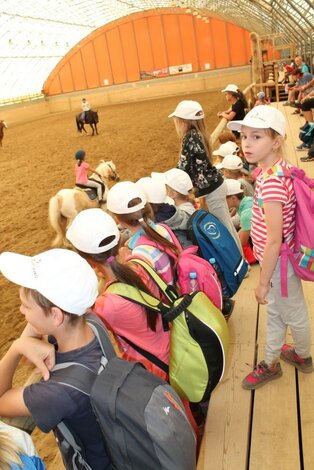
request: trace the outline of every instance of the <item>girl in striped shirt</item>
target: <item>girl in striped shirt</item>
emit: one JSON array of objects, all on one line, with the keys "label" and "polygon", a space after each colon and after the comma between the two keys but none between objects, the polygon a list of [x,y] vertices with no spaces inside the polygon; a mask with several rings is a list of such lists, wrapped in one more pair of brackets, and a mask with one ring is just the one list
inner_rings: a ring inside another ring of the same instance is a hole
[{"label": "girl in striped shirt", "polygon": [[[261,266],[260,278],[255,293],[258,303],[267,305],[268,318],[266,336],[265,357],[242,382],[244,388],[250,390],[258,388],[271,380],[281,377],[282,373],[279,358],[291,364],[299,370],[306,373],[313,372],[313,367],[310,349],[311,345],[311,336],[309,320],[300,279],[296,276],[291,265],[288,266],[288,297],[282,297],[281,292],[280,265],[280,251],[283,238],[291,248],[294,244],[295,215],[296,201],[291,178],[283,176],[283,170],[290,167],[281,154],[285,135],[285,120],[283,114],[275,108],[261,105],[252,109],[243,120],[230,122],[227,126],[232,130],[241,131],[242,147],[246,160],[250,163],[259,165],[260,172],[257,178],[252,213],[252,222],[251,235],[254,246],[254,253]],[[295,346],[284,344],[288,325],[290,328]]]}]

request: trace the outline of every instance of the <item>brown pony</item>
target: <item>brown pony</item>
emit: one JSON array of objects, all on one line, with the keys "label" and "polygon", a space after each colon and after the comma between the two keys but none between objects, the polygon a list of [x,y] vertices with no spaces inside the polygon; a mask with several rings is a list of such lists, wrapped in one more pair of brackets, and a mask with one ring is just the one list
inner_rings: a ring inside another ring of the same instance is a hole
[{"label": "brown pony", "polygon": [[2,142],[4,134],[4,129],[8,129],[7,128],[6,124],[4,120],[0,120],[0,146],[2,146]]}]

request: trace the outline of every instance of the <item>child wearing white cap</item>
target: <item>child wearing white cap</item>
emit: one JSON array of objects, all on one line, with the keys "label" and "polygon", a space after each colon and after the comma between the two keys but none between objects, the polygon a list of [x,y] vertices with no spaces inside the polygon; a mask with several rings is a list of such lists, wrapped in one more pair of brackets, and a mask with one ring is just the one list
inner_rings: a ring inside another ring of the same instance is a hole
[{"label": "child wearing white cap", "polygon": [[216,165],[220,163],[221,163],[224,158],[228,155],[238,155],[239,149],[240,151],[239,147],[236,142],[230,141],[228,141],[222,144],[221,144],[219,148],[213,151],[213,155],[215,156],[215,166],[218,168],[222,168],[219,166]]},{"label": "child wearing white cap", "polygon": [[[172,242],[170,234],[165,227],[152,221],[153,217],[151,208],[147,201],[146,195],[139,185],[128,181],[116,183],[109,191],[107,198],[107,208],[114,216],[121,227],[129,230],[133,236],[128,240],[127,246],[124,250],[120,250],[121,256],[124,251],[126,260],[131,253],[145,258],[151,264],[164,280],[167,283],[172,284],[174,281],[174,274],[169,256],[163,251],[163,247],[172,250],[175,255],[177,255],[177,249]],[[158,246],[158,248],[140,243],[140,239],[141,235],[146,236]]]},{"label": "child wearing white cap", "polygon": [[245,195],[250,197],[254,197],[254,189],[253,185],[248,182],[243,176],[243,162],[241,158],[236,155],[227,155],[222,161],[221,163],[217,165],[218,168],[223,170],[224,176],[225,178],[230,179],[238,180],[243,186]]},{"label": "child wearing white cap", "polygon": [[168,116],[173,117],[177,134],[182,140],[180,156],[177,167],[187,173],[191,178],[196,196],[204,201],[203,205],[228,228],[241,250],[241,245],[231,220],[226,202],[226,187],[222,175],[212,163],[211,149],[204,120],[205,115],[201,105],[195,101],[181,101],[177,106],[174,112]]},{"label": "child wearing white cap", "polygon": [[[217,115],[218,117],[226,119],[227,121],[240,120],[244,118],[246,110],[248,106],[246,99],[243,93],[239,90],[237,85],[233,84],[228,84],[222,91],[225,95],[227,102],[231,104],[231,109],[222,112],[218,112]],[[232,130],[237,139],[239,136],[239,132],[234,130]]]},{"label": "child wearing white cap", "polygon": [[[52,249],[32,257],[4,251],[0,256],[0,270],[3,276],[20,286],[21,312],[27,323],[22,335],[12,343],[8,351],[0,362],[0,415],[8,417],[23,416],[32,416],[37,426],[44,432],[54,430],[57,436],[56,426],[63,420],[67,423],[83,447],[86,458],[91,468],[111,469],[111,464],[105,450],[102,434],[91,407],[89,397],[50,379],[50,371],[54,365],[66,362],[78,362],[96,372],[99,368],[103,353],[97,339],[85,320],[85,314],[93,305],[98,294],[97,276],[87,262],[76,253],[62,249]],[[12,387],[13,375],[23,355],[38,368],[43,378],[40,382],[24,387]],[[72,469],[72,456],[60,443],[60,449],[66,469]],[[45,339],[48,334],[55,338],[57,349]]]},{"label": "child wearing white cap", "polygon": [[181,204],[176,205],[174,199],[170,197],[172,195],[178,200],[179,196],[179,192],[170,189],[165,183],[175,181],[174,185],[185,191],[184,182],[189,176],[181,170],[177,169],[173,169],[163,174],[158,174],[159,176],[148,177],[142,178],[136,182],[145,193],[147,199],[154,213],[154,221],[157,223],[162,223],[166,225],[171,229],[178,239],[183,248],[192,244],[191,240],[189,240],[186,233],[188,220],[195,209],[192,204],[187,200],[188,196],[181,196],[183,200]]},{"label": "child wearing white cap", "polygon": [[[258,163],[261,170],[256,180],[255,196],[253,201],[251,236],[254,247],[254,254],[261,265],[260,278],[255,293],[258,303],[267,305],[268,320],[267,325],[265,351],[265,360],[258,363],[252,372],[246,376],[242,383],[244,389],[253,390],[260,387],[269,381],[281,377],[282,373],[279,358],[292,365],[300,371],[306,373],[313,372],[313,367],[311,353],[311,329],[300,278],[296,276],[289,260],[287,270],[287,285],[288,295],[283,297],[281,289],[281,273],[280,254],[283,239],[290,248],[294,248],[295,234],[295,221],[296,199],[291,177],[285,175],[290,166],[283,156],[283,147],[286,123],[283,114],[274,107],[261,105],[253,108],[242,121],[229,122],[228,127],[233,130],[241,131],[242,146],[245,157],[249,163]],[[285,343],[288,325],[293,337],[294,347]]]},{"label": "child wearing white cap", "polygon": [[127,341],[131,341],[132,343],[156,357],[166,365],[169,361],[169,331],[164,333],[161,316],[147,311],[141,306],[124,298],[106,291],[107,286],[114,282],[123,282],[134,286],[143,291],[160,297],[159,290],[141,266],[131,262],[127,263],[121,263],[118,256],[120,235],[117,225],[111,216],[100,209],[88,209],[79,213],[74,219],[66,234],[67,238],[79,252],[97,272],[101,279],[105,281],[103,292],[98,296],[93,310],[102,320],[117,336],[123,356],[130,360],[136,360],[141,362],[153,373],[165,379],[169,378],[167,374],[130,345]]}]

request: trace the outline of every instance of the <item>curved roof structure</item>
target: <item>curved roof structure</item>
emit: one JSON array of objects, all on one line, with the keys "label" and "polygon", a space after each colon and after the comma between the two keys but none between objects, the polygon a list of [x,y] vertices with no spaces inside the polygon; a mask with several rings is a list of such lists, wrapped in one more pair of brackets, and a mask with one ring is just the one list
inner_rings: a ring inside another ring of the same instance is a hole
[{"label": "curved roof structure", "polygon": [[93,0],[24,0],[2,0],[0,6],[0,32],[1,48],[0,103],[8,102],[13,98],[23,97],[41,93],[42,85],[49,74],[56,65],[73,46],[90,33],[101,26],[124,16],[145,10],[164,8],[184,8],[187,13],[200,17],[205,21],[208,16],[215,16],[257,33],[262,36],[279,33],[281,43],[295,43],[301,53],[307,53],[311,60],[314,53],[314,4],[312,0]]}]

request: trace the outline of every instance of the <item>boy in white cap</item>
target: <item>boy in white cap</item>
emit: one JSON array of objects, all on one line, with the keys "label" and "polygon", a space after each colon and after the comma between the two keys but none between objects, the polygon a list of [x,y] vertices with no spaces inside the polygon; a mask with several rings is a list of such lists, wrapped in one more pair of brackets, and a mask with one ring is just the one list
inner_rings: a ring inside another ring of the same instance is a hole
[{"label": "boy in white cap", "polygon": [[[93,468],[108,470],[112,468],[104,446],[102,434],[91,407],[88,396],[64,385],[50,379],[50,372],[55,363],[78,362],[96,372],[99,368],[103,354],[97,339],[85,320],[85,313],[94,303],[98,294],[97,277],[87,262],[76,253],[62,249],[52,249],[32,257],[4,251],[0,256],[0,270],[3,276],[20,286],[21,312],[27,322],[21,337],[14,341],[0,363],[0,415],[8,417],[25,416],[32,416],[37,426],[44,432],[54,431],[58,436],[57,426],[62,420],[68,425],[83,447],[87,462]],[[43,378],[40,382],[24,387],[14,387],[12,383],[15,371],[23,355],[38,368]],[[73,469],[71,452],[67,452],[63,445],[59,442],[64,464],[67,469]],[[48,335],[53,337],[55,346],[46,341]]]},{"label": "boy in white cap", "polygon": [[[149,203],[154,213],[154,221],[157,223],[163,223],[169,227],[175,234],[183,247],[187,246],[192,244],[186,235],[187,223],[191,214],[196,210],[188,199],[188,191],[186,187],[186,182],[190,183],[190,191],[192,188],[192,184],[190,178],[184,171],[177,169],[167,171],[163,174],[159,174],[153,173],[154,177],[141,178],[137,183],[144,192]],[[185,196],[170,188],[169,183],[187,194]],[[177,205],[174,198],[181,202]]]}]

